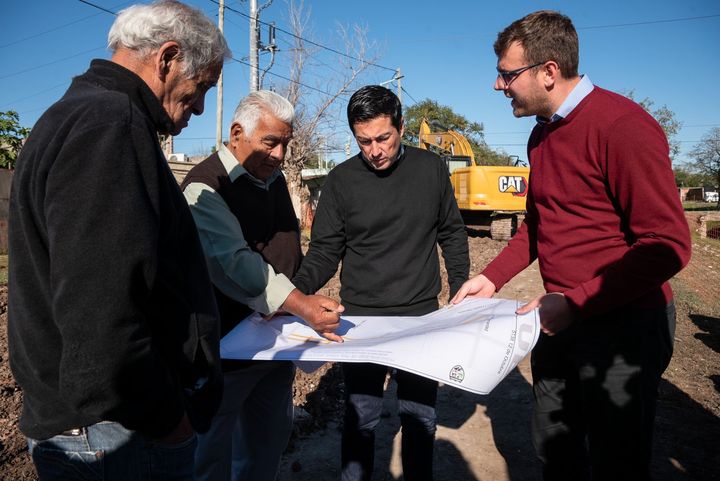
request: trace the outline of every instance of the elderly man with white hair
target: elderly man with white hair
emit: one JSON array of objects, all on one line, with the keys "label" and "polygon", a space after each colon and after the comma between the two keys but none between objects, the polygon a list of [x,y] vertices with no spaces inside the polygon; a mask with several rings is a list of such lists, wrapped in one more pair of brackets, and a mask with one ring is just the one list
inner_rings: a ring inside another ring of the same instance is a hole
[{"label": "elderly man with white hair", "polygon": [[[297,272],[302,258],[298,221],[280,168],[293,133],[294,108],[286,99],[268,90],[249,93],[238,105],[231,126],[228,144],[189,171],[182,185],[200,234],[221,317],[221,335],[225,334],[254,311],[267,315],[287,311],[305,319],[311,327],[330,340],[343,342],[333,331],[339,326],[339,314],[344,308],[335,301],[321,295],[304,295],[289,280]],[[290,362],[223,360],[225,390],[222,403],[209,431],[200,437],[196,460],[198,481],[271,481],[275,479],[280,458],[287,444],[292,426],[292,384],[295,370]]]},{"label": "elderly man with white hair", "polygon": [[171,0],[130,7],[119,14],[109,33],[110,60],[93,60],[87,72],[75,78],[62,99],[49,108],[37,122],[18,159],[10,205],[9,343],[11,368],[24,393],[24,406],[19,425],[27,440],[40,480],[176,480],[193,479],[196,432],[206,431],[221,398],[222,378],[219,363],[219,320],[209,276],[191,213],[169,169],[159,145],[158,134],[179,134],[193,114],[202,114],[205,94],[216,82],[229,50],[220,30],[199,11]]}]

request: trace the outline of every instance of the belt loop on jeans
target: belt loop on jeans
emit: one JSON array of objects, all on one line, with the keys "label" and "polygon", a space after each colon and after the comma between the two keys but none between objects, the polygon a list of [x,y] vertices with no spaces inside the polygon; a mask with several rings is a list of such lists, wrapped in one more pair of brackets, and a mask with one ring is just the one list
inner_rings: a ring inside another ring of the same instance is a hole
[{"label": "belt loop on jeans", "polygon": [[85,427],[81,427],[79,428],[75,428],[69,429],[60,433],[60,435],[65,436],[80,436],[86,433],[86,429]]}]

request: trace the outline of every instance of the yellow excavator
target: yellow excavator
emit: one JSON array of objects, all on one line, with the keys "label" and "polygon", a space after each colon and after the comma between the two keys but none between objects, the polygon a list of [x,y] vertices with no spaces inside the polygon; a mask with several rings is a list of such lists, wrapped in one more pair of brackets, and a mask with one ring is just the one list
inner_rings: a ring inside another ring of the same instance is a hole
[{"label": "yellow excavator", "polygon": [[529,175],[529,168],[517,166],[483,166],[477,164],[470,143],[462,134],[451,130],[446,130],[433,132],[428,121],[423,119],[420,125],[418,144],[420,148],[436,151],[446,162],[457,203],[466,224],[473,225],[489,225],[491,238],[499,240],[509,240],[515,232],[520,221],[519,217],[524,217]]}]

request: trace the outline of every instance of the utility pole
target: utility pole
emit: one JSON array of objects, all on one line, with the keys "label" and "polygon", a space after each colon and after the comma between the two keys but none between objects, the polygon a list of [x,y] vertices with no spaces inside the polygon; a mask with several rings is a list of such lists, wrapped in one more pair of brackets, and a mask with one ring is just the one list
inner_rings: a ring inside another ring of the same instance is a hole
[{"label": "utility pole", "polygon": [[171,155],[174,151],[174,144],[172,135],[159,135],[160,142],[162,151],[165,155],[166,159],[169,159]]},{"label": "utility pole", "polygon": [[250,16],[250,44],[249,49],[250,71],[250,93],[259,90],[259,54],[258,47],[259,41],[257,0],[249,0]]},{"label": "utility pole", "polygon": [[[222,143],[222,133],[223,125],[222,127],[223,104],[223,76],[222,69],[218,79],[217,86],[216,132],[216,150],[220,150]],[[218,27],[222,34],[224,31],[224,0],[219,0]]]},{"label": "utility pole", "polygon": [[382,82],[378,85],[385,86],[392,83],[392,82],[397,81],[397,95],[402,105],[402,92],[401,79],[403,78],[400,68],[397,68],[392,79]]},{"label": "utility pole", "polygon": [[401,74],[400,68],[397,68],[396,71],[395,77],[397,80],[397,95],[400,102],[401,105],[402,103],[402,92],[401,79],[403,78]]}]

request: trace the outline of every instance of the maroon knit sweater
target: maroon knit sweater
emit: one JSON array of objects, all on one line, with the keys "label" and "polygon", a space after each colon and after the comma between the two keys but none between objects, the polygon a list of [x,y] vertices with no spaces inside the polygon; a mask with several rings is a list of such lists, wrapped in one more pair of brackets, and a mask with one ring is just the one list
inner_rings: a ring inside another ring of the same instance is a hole
[{"label": "maroon knit sweater", "polygon": [[537,257],[546,292],[563,292],[581,319],[597,315],[619,307],[630,306],[644,308],[665,307],[673,297],[668,280],[688,263],[691,251],[689,231],[675,186],[666,137],[657,122],[635,103],[617,94],[595,87],[565,119],[550,124],[537,124],[527,145],[531,168],[526,218],[518,233],[501,253],[483,272],[499,289]]}]

